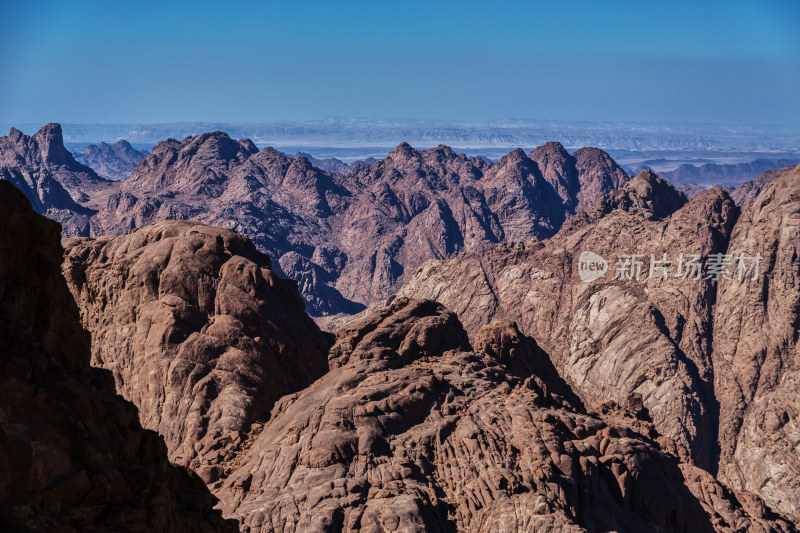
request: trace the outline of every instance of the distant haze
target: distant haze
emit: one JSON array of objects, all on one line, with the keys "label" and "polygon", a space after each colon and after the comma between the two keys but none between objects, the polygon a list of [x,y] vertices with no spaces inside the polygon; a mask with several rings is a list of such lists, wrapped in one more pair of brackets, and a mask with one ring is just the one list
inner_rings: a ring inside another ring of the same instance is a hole
[{"label": "distant haze", "polygon": [[256,123],[314,121],[324,117],[417,118],[484,122],[508,116],[566,121],[688,122],[734,124],[800,124],[800,31],[800,3],[794,0],[635,3],[612,1],[526,2],[242,2],[5,2],[0,19],[0,123],[157,123],[187,121]]},{"label": "distant haze", "polygon": [[[111,142],[124,139],[139,147],[149,148],[157,142],[171,138],[179,139],[212,131],[224,131],[235,139],[248,138],[261,147],[271,146],[288,153],[307,151],[318,157],[335,157],[346,160],[383,156],[401,142],[407,142],[417,148],[427,148],[444,144],[469,154],[480,154],[491,158],[498,157],[517,147],[532,148],[550,141],[558,141],[571,149],[593,146],[617,152],[634,151],[639,153],[671,151],[682,152],[687,158],[693,153],[723,152],[736,159],[735,152],[760,153],[800,153],[800,127],[746,127],[668,123],[623,123],[530,121],[514,120],[467,123],[462,122],[407,120],[365,120],[341,119],[314,122],[246,123],[217,123],[195,122],[145,124],[62,124],[65,142],[72,148],[90,143]],[[43,124],[0,124],[6,131],[11,125],[28,134],[35,133]]]}]

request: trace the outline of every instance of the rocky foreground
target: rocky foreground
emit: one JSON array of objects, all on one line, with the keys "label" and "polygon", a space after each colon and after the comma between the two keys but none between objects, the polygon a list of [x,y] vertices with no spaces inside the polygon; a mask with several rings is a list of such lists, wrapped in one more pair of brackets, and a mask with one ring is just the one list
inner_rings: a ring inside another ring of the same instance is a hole
[{"label": "rocky foreground", "polygon": [[[479,278],[458,274],[461,283],[506,279],[512,284],[490,286],[498,302],[478,301],[452,312],[434,301],[401,297],[340,329],[334,339],[319,331],[304,313],[294,285],[273,275],[268,259],[234,232],[180,221],[154,223],[127,236],[68,241],[64,272],[96,342],[92,362],[111,371],[122,394],[139,406],[145,426],[164,435],[170,458],[197,471],[217,498],[224,517],[238,520],[242,531],[394,531],[399,530],[464,531],[795,531],[796,516],[792,506],[795,465],[789,454],[793,423],[791,386],[791,349],[782,336],[792,324],[771,319],[769,334],[738,341],[730,334],[707,339],[705,327],[724,324],[727,294],[765,294],[755,283],[743,293],[733,281],[650,280],[643,286],[609,280],[576,284],[573,273],[544,275],[544,265],[571,266],[570,245],[611,243],[659,251],[674,239],[705,255],[733,243],[753,234],[779,275],[776,309],[795,309],[792,281],[796,174],[788,174],[767,187],[741,216],[723,191],[710,191],[690,202],[653,174],[642,174],[574,219],[550,242],[500,246],[483,252]],[[742,361],[722,368],[718,352],[728,344],[742,347],[732,357],[758,365],[760,352],[786,370],[770,372],[770,381],[753,380]],[[418,291],[473,255],[423,267],[403,292]],[[762,320],[758,305],[747,304],[743,320]],[[729,382],[759,408],[739,407],[742,395],[732,396]],[[744,466],[756,456],[773,458],[763,469]],[[537,286],[545,297],[538,303],[513,300],[514,293],[535,299]],[[467,288],[450,281],[451,294],[468,295]],[[553,325],[536,329],[542,311]],[[637,224],[631,235],[609,231]],[[508,292],[522,283],[532,283],[526,291]],[[716,398],[725,412],[715,411],[709,397]],[[511,259],[492,259],[501,251]],[[423,279],[425,268],[438,269]]]}]

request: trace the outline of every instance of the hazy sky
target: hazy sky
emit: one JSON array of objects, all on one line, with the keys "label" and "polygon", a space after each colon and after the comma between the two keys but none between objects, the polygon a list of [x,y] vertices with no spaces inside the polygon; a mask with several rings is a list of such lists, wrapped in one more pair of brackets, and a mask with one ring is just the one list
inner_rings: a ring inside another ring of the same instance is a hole
[{"label": "hazy sky", "polygon": [[680,121],[746,124],[800,124],[800,0],[621,2],[611,0],[526,2],[223,2],[48,2],[0,0],[0,123],[228,121],[232,122],[303,121],[327,117],[418,118],[477,121],[501,118],[538,118],[559,120]]}]

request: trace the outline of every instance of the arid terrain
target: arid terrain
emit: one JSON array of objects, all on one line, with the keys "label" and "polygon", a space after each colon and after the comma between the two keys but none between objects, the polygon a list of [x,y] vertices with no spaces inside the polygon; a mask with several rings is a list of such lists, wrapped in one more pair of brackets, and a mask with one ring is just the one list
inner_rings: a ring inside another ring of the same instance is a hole
[{"label": "arid terrain", "polygon": [[48,124],[31,137],[14,129],[0,140],[0,340],[0,527],[20,531],[312,531],[791,532],[800,529],[800,426],[798,336],[800,320],[800,165],[767,172],[734,188],[705,187],[689,197],[651,170],[629,175],[604,150],[588,147],[570,152],[557,142],[511,151],[495,162],[458,153],[444,145],[420,151],[403,142],[381,159],[343,166],[293,156],[218,132],[161,141],[146,155],[125,144],[97,146],[75,155],[65,149],[60,125]]}]

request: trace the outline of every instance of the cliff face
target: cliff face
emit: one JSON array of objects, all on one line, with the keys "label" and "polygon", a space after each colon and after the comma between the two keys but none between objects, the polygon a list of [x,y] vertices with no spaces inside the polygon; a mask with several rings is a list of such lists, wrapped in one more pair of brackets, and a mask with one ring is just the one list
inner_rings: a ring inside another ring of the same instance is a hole
[{"label": "cliff face", "polygon": [[194,222],[164,221],[146,226],[126,236],[67,240],[63,272],[81,309],[84,325],[93,333],[92,363],[112,371],[121,394],[139,407],[143,425],[164,435],[171,461],[196,468],[232,454],[254,422],[265,419],[274,403],[283,395],[297,391],[327,371],[328,339],[305,313],[294,281],[280,279],[270,268],[270,259],[256,250],[252,242],[231,231]]},{"label": "cliff face", "polygon": [[[568,221],[557,236],[547,242],[495,246],[446,261],[425,263],[398,294],[437,300],[457,312],[472,337],[484,323],[499,318],[517,320],[523,333],[533,335],[552,356],[555,364],[589,407],[633,392],[641,394],[658,430],[685,448],[695,463],[715,473],[737,490],[757,491],[772,508],[797,519],[799,504],[796,495],[800,474],[794,451],[800,439],[795,423],[797,412],[795,388],[800,287],[798,283],[800,168],[796,167],[770,180],[739,214],[730,197],[720,189],[712,189],[687,201],[654,175],[642,174],[595,204],[589,211]],[[645,279],[648,265],[665,257],[672,261],[667,280],[660,269],[646,281],[611,279],[620,270],[619,254],[639,254]],[[705,270],[700,280],[676,278],[681,253],[684,260],[698,254],[706,267],[716,257],[724,261],[718,281]],[[580,253],[591,251],[608,261],[606,274],[588,283],[579,277]]]},{"label": "cliff face", "polygon": [[748,283],[742,284],[735,279],[722,281],[719,286],[714,324],[714,344],[715,390],[720,406],[720,477],[736,488],[758,491],[773,508],[789,516],[800,517],[800,463],[796,451],[800,438],[798,391],[799,369],[798,335],[800,325],[800,167],[795,167],[772,181],[744,208],[732,235],[729,249],[743,252],[749,256],[762,255],[760,269],[748,277]]},{"label": "cliff face", "polygon": [[212,507],[216,501],[197,477],[168,463],[163,438],[140,427],[135,406],[117,397],[110,372],[90,367],[90,338],[80,325],[77,309],[60,272],[62,256],[59,225],[33,212],[29,201],[9,183],[0,182],[0,345],[0,501],[0,525],[4,529],[34,531],[140,531],[144,529],[171,531],[234,531],[236,526],[223,521]]},{"label": "cliff face", "polygon": [[[701,466],[710,467],[713,462],[715,413],[710,352],[714,280],[688,281],[674,278],[676,264],[666,280],[657,272],[649,280],[649,259],[696,254],[704,255],[724,251],[737,211],[731,199],[716,189],[689,201],[654,174],[645,171],[620,189],[607,195],[586,212],[569,220],[556,236],[542,243],[502,244],[444,262],[424,264],[401,290],[399,295],[435,299],[457,313],[472,336],[493,319],[515,319],[523,332],[536,338],[553,359],[556,366],[586,402],[595,408],[610,400],[622,403],[632,394],[640,394],[661,433],[672,438]],[[606,261],[606,274],[588,284],[578,276],[578,260],[585,250]],[[616,280],[618,255],[636,256],[636,266],[631,259],[630,279]]]}]

